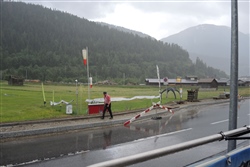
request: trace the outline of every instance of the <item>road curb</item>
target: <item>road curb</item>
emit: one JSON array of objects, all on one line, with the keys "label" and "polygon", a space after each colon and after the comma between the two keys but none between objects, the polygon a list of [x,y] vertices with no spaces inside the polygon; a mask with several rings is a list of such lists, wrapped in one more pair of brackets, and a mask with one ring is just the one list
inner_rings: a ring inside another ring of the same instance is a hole
[{"label": "road curb", "polygon": [[94,123],[90,123],[79,125],[73,125],[57,127],[47,128],[42,129],[26,130],[22,131],[6,132],[0,133],[0,139],[5,139],[10,138],[21,137],[38,135],[45,134],[57,133],[70,131],[75,130],[83,129],[87,129],[99,127],[110,125],[112,125],[122,123],[125,121],[123,120],[115,120],[117,121],[109,122],[99,122],[92,124]]},{"label": "road curb", "polygon": [[[14,138],[19,137],[32,136],[45,134],[58,133],[70,131],[75,130],[80,130],[94,128],[106,126],[112,126],[122,124],[129,119],[125,118],[123,119],[106,121],[102,122],[87,123],[79,125],[71,125],[56,127],[47,128],[41,129],[27,130],[21,131],[5,132],[1,132],[0,135],[0,139]],[[231,101],[229,100],[215,100],[217,101],[203,102],[193,102],[197,104],[192,104],[181,106],[182,107],[171,109],[175,112],[176,112],[182,109],[187,109],[198,106],[210,105],[214,105],[218,104],[227,103]],[[154,113],[141,117],[140,120],[147,119],[153,115],[155,115],[155,113]],[[157,114],[161,114],[166,113],[166,110],[162,110],[158,112],[157,113]],[[101,116],[95,116],[92,118],[98,118]],[[88,119],[91,119],[89,116]],[[245,98],[248,99],[250,98]],[[134,111],[137,112],[139,111]],[[134,112],[129,112],[132,113]]]}]

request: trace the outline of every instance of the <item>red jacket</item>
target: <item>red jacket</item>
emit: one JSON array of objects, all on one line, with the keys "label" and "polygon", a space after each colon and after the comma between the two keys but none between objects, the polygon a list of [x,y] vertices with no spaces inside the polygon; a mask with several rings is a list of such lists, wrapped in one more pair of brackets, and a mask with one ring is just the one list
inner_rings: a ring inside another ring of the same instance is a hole
[{"label": "red jacket", "polygon": [[107,93],[106,96],[104,98],[104,103],[106,104],[110,104],[111,102],[111,98]]}]

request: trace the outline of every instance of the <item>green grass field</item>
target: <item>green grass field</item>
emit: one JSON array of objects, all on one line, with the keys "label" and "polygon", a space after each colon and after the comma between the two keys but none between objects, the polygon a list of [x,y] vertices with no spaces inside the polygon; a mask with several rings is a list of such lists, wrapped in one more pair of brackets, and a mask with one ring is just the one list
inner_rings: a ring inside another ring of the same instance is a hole
[{"label": "green grass field", "polygon": [[[35,83],[25,83],[24,86],[9,86],[6,81],[0,81],[0,88],[1,97],[0,104],[0,123],[47,119],[57,118],[82,116],[87,115],[88,105],[85,101],[90,95],[90,99],[99,98],[103,98],[102,92],[106,91],[113,97],[123,97],[130,98],[136,96],[157,96],[160,89],[156,86],[93,86],[88,93],[88,87],[85,85],[78,85],[78,95],[76,95],[76,86],[74,83],[65,85],[59,84],[44,84],[44,92],[46,100],[46,104],[44,106],[44,100],[41,83],[33,84]],[[118,112],[139,109],[144,109],[150,107],[154,101],[158,103],[159,99],[150,100],[148,99],[139,100],[112,102],[112,108],[113,112]],[[198,99],[207,99],[217,96],[224,91],[230,92],[229,87],[223,88],[222,87],[215,91],[198,91]],[[69,101],[74,100],[72,103],[73,109],[73,114],[71,115],[66,114],[66,105],[64,104],[53,106],[50,105],[50,101],[53,101],[58,102],[61,100]],[[175,99],[173,92],[168,92],[168,98],[166,98],[166,93],[163,94],[162,99],[162,105],[172,101],[179,101],[181,96],[176,92],[177,99]],[[250,96],[250,87],[239,87],[238,91],[241,96]],[[183,96],[182,100],[187,100],[187,90],[194,89],[194,87],[183,87]],[[161,90],[163,90],[167,86],[162,86]]]}]

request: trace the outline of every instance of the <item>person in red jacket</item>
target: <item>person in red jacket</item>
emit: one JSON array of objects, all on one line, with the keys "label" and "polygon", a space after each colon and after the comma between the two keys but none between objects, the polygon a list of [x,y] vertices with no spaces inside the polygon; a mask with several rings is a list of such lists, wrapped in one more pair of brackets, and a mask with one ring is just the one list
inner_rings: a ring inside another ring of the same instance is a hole
[{"label": "person in red jacket", "polygon": [[106,110],[108,110],[110,115],[110,119],[113,119],[113,115],[111,109],[111,99],[110,95],[107,94],[107,92],[103,92],[104,98],[104,106],[103,113],[101,119],[104,119]]}]

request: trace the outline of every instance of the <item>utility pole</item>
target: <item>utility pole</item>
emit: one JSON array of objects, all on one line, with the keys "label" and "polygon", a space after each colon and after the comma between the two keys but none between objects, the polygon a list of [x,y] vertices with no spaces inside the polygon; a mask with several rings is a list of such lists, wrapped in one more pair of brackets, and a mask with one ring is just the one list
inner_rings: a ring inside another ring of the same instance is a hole
[{"label": "utility pole", "polygon": [[[237,0],[231,0],[231,60],[230,79],[230,100],[229,119],[229,130],[232,130],[237,128],[237,116],[238,110],[237,112],[238,100],[238,11]],[[236,140],[229,140],[228,143],[228,152],[233,150],[236,149]]]}]

